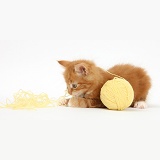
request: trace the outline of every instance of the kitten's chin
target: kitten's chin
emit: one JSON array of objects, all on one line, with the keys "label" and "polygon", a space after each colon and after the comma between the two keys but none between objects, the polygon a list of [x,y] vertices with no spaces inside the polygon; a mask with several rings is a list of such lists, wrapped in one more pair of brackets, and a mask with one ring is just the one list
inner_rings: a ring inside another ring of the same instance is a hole
[{"label": "kitten's chin", "polygon": [[84,93],[82,94],[75,93],[77,94],[72,93],[73,96],[83,98],[85,97],[85,94]]}]

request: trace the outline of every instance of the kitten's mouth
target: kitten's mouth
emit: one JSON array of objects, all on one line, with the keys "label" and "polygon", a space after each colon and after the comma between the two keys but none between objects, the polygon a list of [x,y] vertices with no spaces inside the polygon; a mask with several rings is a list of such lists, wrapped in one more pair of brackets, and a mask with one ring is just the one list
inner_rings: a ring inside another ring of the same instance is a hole
[{"label": "kitten's mouth", "polygon": [[82,94],[78,97],[85,98],[85,94]]}]

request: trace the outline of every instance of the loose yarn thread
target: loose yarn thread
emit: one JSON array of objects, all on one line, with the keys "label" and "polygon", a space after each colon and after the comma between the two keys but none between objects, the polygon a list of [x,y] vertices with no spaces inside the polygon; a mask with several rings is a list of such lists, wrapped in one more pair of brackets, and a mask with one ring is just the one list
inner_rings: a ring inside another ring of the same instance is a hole
[{"label": "loose yarn thread", "polygon": [[14,110],[19,109],[32,109],[48,107],[53,107],[58,106],[60,101],[65,98],[67,98],[67,92],[65,92],[65,95],[60,97],[57,99],[53,98],[49,98],[47,94],[46,93],[42,93],[37,95],[33,93],[30,91],[19,90],[18,92],[13,95],[14,99],[12,103],[9,99],[6,100],[6,104],[2,104],[1,102],[0,108],[5,108],[16,109]]}]

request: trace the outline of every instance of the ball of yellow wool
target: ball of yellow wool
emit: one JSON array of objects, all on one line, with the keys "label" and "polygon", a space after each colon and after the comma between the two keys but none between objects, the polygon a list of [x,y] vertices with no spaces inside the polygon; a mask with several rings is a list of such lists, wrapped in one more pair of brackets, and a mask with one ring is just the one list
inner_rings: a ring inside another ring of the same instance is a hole
[{"label": "ball of yellow wool", "polygon": [[122,78],[119,78],[115,77],[114,79],[110,80],[109,80],[102,86],[100,94],[100,98],[102,102],[108,109],[115,110],[123,110],[130,106],[132,104],[134,97],[134,92],[132,87],[128,81]]}]

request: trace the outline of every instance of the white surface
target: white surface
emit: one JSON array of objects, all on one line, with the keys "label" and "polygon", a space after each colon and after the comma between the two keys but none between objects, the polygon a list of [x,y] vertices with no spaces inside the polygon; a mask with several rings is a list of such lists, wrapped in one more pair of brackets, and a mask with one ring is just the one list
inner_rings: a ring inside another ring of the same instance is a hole
[{"label": "white surface", "polygon": [[58,107],[60,108],[46,109],[42,109],[35,111],[23,111],[1,110],[0,113],[0,118],[1,134],[0,139],[1,159],[31,159],[79,159],[122,159],[154,159],[159,160],[159,154],[160,141],[159,137],[160,133],[159,128],[159,108],[154,107],[144,110],[128,109],[122,112],[104,110],[100,109],[83,109]]},{"label": "white surface", "polygon": [[59,1],[44,1],[46,2],[34,1],[25,3],[20,1],[7,1],[1,2],[0,9],[1,20],[0,31],[0,71],[1,75],[0,82],[0,102],[5,102],[6,98],[12,99],[14,93],[16,93],[19,89],[28,90],[38,94],[43,92],[47,93],[50,97],[58,97],[64,94],[65,84],[62,74],[63,70],[55,60],[65,59],[72,60],[81,58],[94,60],[98,66],[106,69],[118,63],[131,63],[145,68],[148,72],[152,79],[152,87],[147,98],[148,108],[144,110],[129,108],[123,111],[113,111],[102,109],[69,108],[59,107],[35,110],[35,111],[0,109],[0,160],[29,160],[53,160],[98,159],[121,160],[149,159],[160,160],[159,150],[160,146],[160,129],[159,125],[160,117],[160,107],[159,103],[160,91],[159,60],[158,56],[160,52],[160,30],[159,17],[160,13],[158,0],[146,1],[141,0],[132,2],[127,0],[117,1],[116,0],[110,1],[66,1],[63,0]]}]

